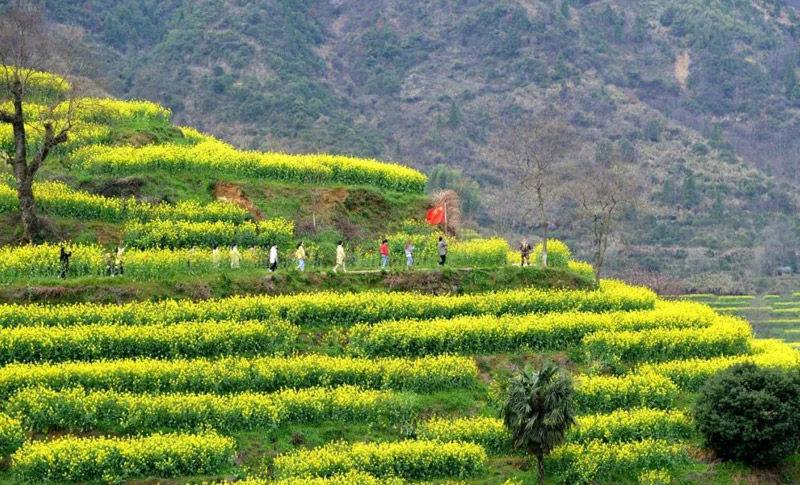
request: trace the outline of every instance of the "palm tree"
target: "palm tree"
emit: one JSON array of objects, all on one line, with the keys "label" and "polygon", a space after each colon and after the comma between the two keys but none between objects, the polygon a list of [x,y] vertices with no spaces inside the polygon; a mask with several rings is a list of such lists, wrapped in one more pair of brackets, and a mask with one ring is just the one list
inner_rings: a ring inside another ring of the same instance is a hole
[{"label": "palm tree", "polygon": [[544,456],[548,454],[557,446],[563,443],[567,433],[575,421],[572,400],[574,392],[571,378],[556,365],[551,363],[543,363],[539,370],[522,370],[509,382],[506,401],[502,413],[505,425],[510,432],[516,449],[522,449],[537,458],[540,485],[544,485]]}]

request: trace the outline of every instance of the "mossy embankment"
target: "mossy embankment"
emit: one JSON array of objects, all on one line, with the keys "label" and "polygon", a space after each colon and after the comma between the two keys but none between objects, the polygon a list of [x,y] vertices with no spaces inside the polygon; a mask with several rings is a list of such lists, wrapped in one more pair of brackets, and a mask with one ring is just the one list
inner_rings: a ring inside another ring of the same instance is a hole
[{"label": "mossy embankment", "polygon": [[313,272],[302,273],[294,271],[280,272],[272,274],[262,271],[210,274],[155,281],[133,281],[124,277],[90,277],[71,280],[40,280],[34,283],[0,286],[0,303],[43,303],[56,304],[82,302],[105,303],[123,303],[133,301],[171,299],[190,299],[199,300],[249,294],[262,294],[275,295],[325,291],[351,292],[370,291],[412,291],[428,294],[464,294],[530,287],[545,289],[591,289],[595,287],[594,280],[568,270],[554,268],[505,267],[485,269],[454,269],[384,272],[353,272],[349,273]]}]

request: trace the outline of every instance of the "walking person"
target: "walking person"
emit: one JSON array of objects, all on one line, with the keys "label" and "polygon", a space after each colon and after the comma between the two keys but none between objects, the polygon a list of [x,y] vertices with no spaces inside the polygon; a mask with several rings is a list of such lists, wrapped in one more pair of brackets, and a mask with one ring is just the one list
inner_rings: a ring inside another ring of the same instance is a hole
[{"label": "walking person", "polygon": [[60,275],[61,279],[66,279],[69,269],[70,258],[73,253],[67,251],[63,244],[60,248],[60,266],[61,270]]},{"label": "walking person", "polygon": [[305,251],[302,240],[297,246],[295,254],[295,258],[297,261],[297,269],[303,273],[305,271],[306,253]]},{"label": "walking person", "polygon": [[343,245],[343,241],[339,241],[336,251],[336,264],[333,269],[333,273],[337,273],[339,268],[341,268],[345,274],[347,272],[345,264],[346,253]]},{"label": "walking person", "polygon": [[241,261],[241,255],[238,249],[238,245],[233,245],[230,251],[230,263],[231,269],[239,269]]},{"label": "walking person", "polygon": [[273,272],[277,269],[278,261],[278,254],[277,243],[273,243],[270,248],[269,253],[269,272]]},{"label": "walking person", "polygon": [[389,254],[388,241],[387,239],[383,239],[380,246],[381,264],[381,268],[383,271],[387,267],[389,260]]},{"label": "walking person", "polygon": [[196,265],[197,261],[197,253],[196,246],[192,246],[189,251],[187,257],[187,268],[188,266],[190,272],[192,272],[192,268]]},{"label": "walking person", "polygon": [[447,242],[440,235],[438,243],[438,252],[440,260],[439,261],[439,266],[444,266],[446,262],[446,259],[448,247]]},{"label": "walking person", "polygon": [[119,275],[124,275],[124,266],[123,255],[126,249],[126,246],[117,246],[115,260],[115,273]]},{"label": "walking person", "polygon": [[212,263],[215,270],[217,270],[220,268],[221,258],[219,247],[217,244],[215,244],[212,251]]},{"label": "walking person", "polygon": [[523,239],[523,240],[520,246],[521,262],[521,266],[525,266],[526,262],[529,267],[530,265],[530,255],[532,248],[527,239]]},{"label": "walking person", "polygon": [[413,252],[415,248],[413,245],[411,240],[406,241],[405,250],[405,254],[407,266],[410,269],[413,265],[414,262],[413,257]]}]

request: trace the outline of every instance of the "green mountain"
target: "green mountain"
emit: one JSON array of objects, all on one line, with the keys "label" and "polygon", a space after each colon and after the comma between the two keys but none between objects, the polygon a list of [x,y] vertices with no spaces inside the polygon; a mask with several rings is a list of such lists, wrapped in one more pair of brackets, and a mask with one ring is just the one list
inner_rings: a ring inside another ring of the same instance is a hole
[{"label": "green mountain", "polygon": [[[778,266],[795,266],[800,148],[797,132],[800,85],[797,75],[800,2],[775,0],[546,0],[481,2],[472,0],[390,2],[385,0],[153,1],[52,0],[44,2],[52,20],[79,30],[92,55],[88,74],[110,93],[123,98],[148,98],[172,108],[177,123],[194,125],[238,146],[303,153],[320,151],[397,160],[427,171],[440,164],[457,168],[479,183],[483,206],[471,214],[483,227],[500,229],[510,236],[537,231],[512,211],[492,211],[503,192],[498,164],[509,124],[554,106],[570,123],[587,157],[613,142],[638,165],[647,185],[644,202],[627,211],[611,249],[610,270],[619,274],[659,272],[680,276],[699,275],[690,284],[703,288],[707,281],[736,290],[739,281],[773,273]],[[588,256],[586,227],[564,205],[556,222],[556,235],[572,243],[580,255]]]}]

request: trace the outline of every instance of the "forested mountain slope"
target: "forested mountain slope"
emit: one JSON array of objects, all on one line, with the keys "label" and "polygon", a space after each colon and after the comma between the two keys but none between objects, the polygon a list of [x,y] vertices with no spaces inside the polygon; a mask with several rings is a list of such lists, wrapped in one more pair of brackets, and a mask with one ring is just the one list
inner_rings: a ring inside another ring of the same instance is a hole
[{"label": "forested mountain slope", "polygon": [[[615,241],[616,267],[687,274],[713,273],[724,275],[719,284],[769,272],[777,266],[792,265],[798,226],[796,188],[800,182],[800,140],[797,136],[800,89],[797,74],[800,15],[797,3],[778,0],[527,0],[416,0],[398,3],[385,0],[263,0],[153,1],[51,0],[44,2],[53,21],[80,29],[94,53],[90,75],[113,94],[125,98],[149,98],[171,107],[178,123],[191,123],[241,147],[300,152],[322,151],[398,160],[424,170],[442,164],[460,168],[479,182],[486,209],[473,211],[482,224],[513,234],[536,230],[499,197],[502,173],[498,167],[509,124],[554,105],[570,123],[583,149],[571,170],[580,170],[580,160],[613,145],[639,167],[648,188],[643,202],[625,213],[627,227]],[[565,207],[556,222],[556,234],[580,247],[585,229]]]}]

